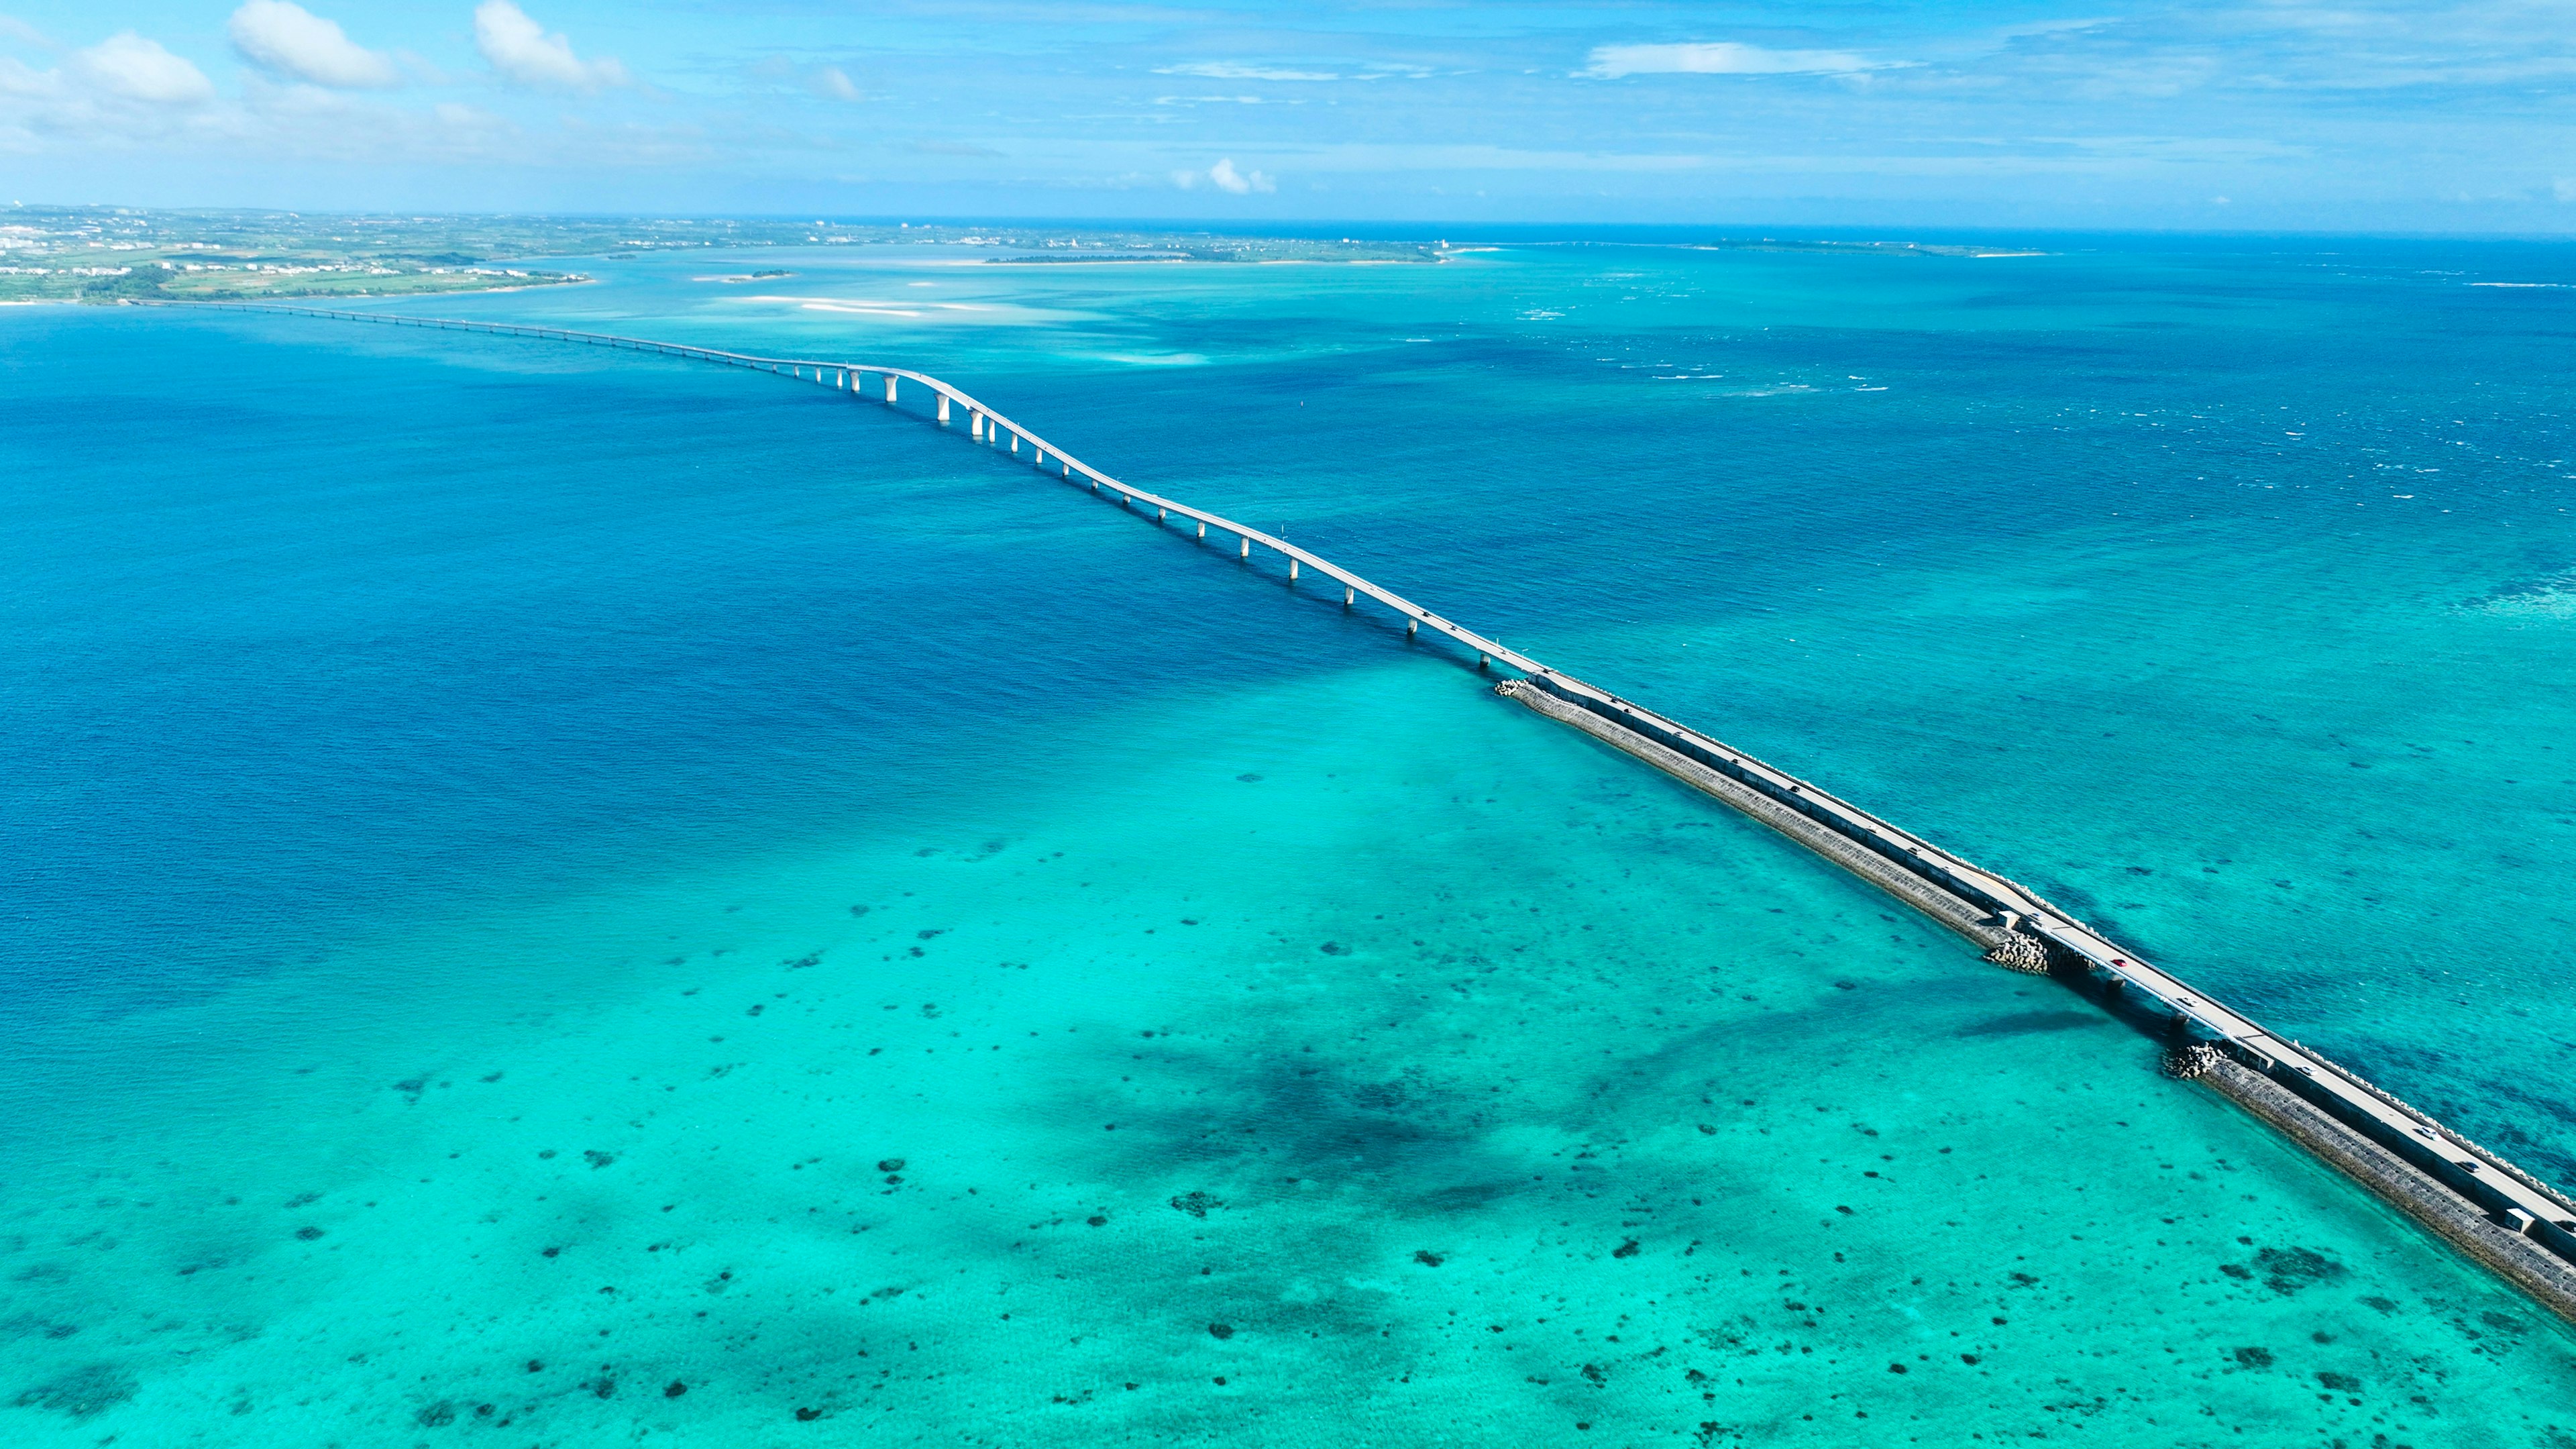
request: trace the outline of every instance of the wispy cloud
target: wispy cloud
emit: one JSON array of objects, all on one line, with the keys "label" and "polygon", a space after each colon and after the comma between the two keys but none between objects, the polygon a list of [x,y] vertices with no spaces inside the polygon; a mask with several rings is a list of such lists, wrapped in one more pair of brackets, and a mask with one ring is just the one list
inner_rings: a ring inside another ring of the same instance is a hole
[{"label": "wispy cloud", "polygon": [[1911,66],[1916,62],[1881,59],[1841,50],[1782,50],[1732,42],[1687,43],[1601,46],[1591,51],[1589,67],[1577,74],[1592,78],[1616,78],[1641,74],[1772,75],[1813,74],[1847,74]]},{"label": "wispy cloud", "polygon": [[612,57],[586,61],[576,54],[565,34],[546,35],[541,26],[510,0],[483,0],[473,15],[477,49],[498,74],[517,83],[534,87],[583,91],[630,84],[631,78],[622,63]]},{"label": "wispy cloud", "polygon": [[747,68],[748,75],[759,81],[778,84],[791,84],[823,99],[855,103],[866,99],[865,93],[841,67],[824,64],[800,64],[782,55],[773,55]]},{"label": "wispy cloud", "polygon": [[[2462,197],[2519,197],[2531,227],[2576,230],[2565,109],[2576,97],[2576,0],[2163,0],[2111,8],[2086,0],[1955,0],[1951,5],[1711,5],[1705,0],[1525,0],[1507,25],[1489,7],[1410,0],[877,0],[860,51],[842,8],[804,3],[569,6],[568,0],[435,0],[425,8],[344,0],[189,0],[192,29],[101,37],[173,1],[0,0],[0,42],[0,168],[25,192],[221,202],[236,184],[321,207],[368,197],[470,207],[850,206],[1022,211],[1046,195],[1107,216],[1273,207],[1306,215],[1446,215],[1491,188],[1489,215],[1643,217],[1988,214],[2105,225],[2204,211],[2217,194],[2284,224],[2446,227]],[[654,93],[646,72],[698,81]]]},{"label": "wispy cloud", "polygon": [[1226,62],[1193,62],[1156,68],[1154,73],[1216,79],[1264,80],[1286,82],[1311,82],[1339,80],[1343,77],[1337,72],[1301,70]]},{"label": "wispy cloud", "polygon": [[401,76],[389,57],[353,43],[336,22],[315,15],[288,0],[248,0],[229,18],[228,35],[236,51],[247,61],[273,73],[335,89],[391,88],[401,84]]}]

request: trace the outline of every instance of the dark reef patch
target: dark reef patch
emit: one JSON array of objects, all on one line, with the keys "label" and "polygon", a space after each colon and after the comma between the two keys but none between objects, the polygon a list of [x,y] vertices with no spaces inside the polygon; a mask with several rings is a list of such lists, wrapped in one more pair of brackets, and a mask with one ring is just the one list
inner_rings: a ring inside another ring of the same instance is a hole
[{"label": "dark reef patch", "polygon": [[1993,1037],[2048,1033],[2091,1028],[2109,1025],[2110,1019],[2097,1013],[2068,1010],[2039,1010],[2016,1013],[1989,1019],[1961,1029],[1958,1034],[1964,1037]]},{"label": "dark reef patch", "polygon": [[100,1363],[77,1368],[18,1394],[14,1402],[18,1407],[36,1407],[63,1413],[76,1420],[85,1420],[133,1398],[139,1386],[131,1376],[115,1365]]},{"label": "dark reef patch", "polygon": [[2256,1266],[2263,1273],[2265,1285],[2277,1294],[2288,1295],[2317,1283],[2342,1278],[2348,1271],[2343,1265],[2322,1254],[2307,1248],[2265,1248],[2256,1255]]}]

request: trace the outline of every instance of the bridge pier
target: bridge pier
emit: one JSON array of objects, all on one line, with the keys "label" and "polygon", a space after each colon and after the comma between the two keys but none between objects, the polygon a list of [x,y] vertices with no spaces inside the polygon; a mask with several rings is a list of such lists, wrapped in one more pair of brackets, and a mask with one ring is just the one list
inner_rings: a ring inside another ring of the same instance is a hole
[{"label": "bridge pier", "polygon": [[1204,521],[1200,521],[1197,525],[1197,537],[1202,540],[1205,538],[1207,526]]},{"label": "bridge pier", "polygon": [[[2072,920],[2033,916],[2061,982],[2084,984],[2091,967],[2103,998],[2131,1002],[2141,1018],[2160,1011],[2178,1056],[2216,1090],[2376,1192],[2573,1322],[2576,1302],[2564,1262],[2524,1262],[2516,1253],[2543,1251],[2576,1263],[2576,1221],[2563,1201],[2496,1158],[2325,1060],[2279,1039],[2147,964],[2116,955],[2114,945]],[[1493,672],[1498,659],[1525,678],[1506,678],[1498,692],[1627,752],[1818,851],[1941,923],[1993,947],[1990,912],[2026,946],[2038,943],[2015,930],[2017,916],[2056,909],[2015,885],[1703,735],[1543,667],[1523,654],[1441,619],[1372,584],[1373,597],[1406,616],[1409,642],[1424,623],[1476,653],[1478,671]],[[636,340],[537,328],[252,305],[260,310],[636,348]],[[669,354],[803,378],[801,363],[682,347]],[[816,364],[818,383],[838,373],[855,394],[860,388],[854,365]],[[1135,494],[1086,467],[1086,482],[1095,493],[1107,485],[1129,507]],[[1219,529],[1239,532],[1240,557],[1248,561],[1252,536],[1242,524],[1212,514]],[[1329,575],[1345,580],[1345,609],[1355,606],[1355,577],[1319,560]],[[1296,580],[1301,570],[1293,544],[1270,539]],[[949,419],[947,384],[913,374],[940,395],[939,419]],[[897,379],[886,373],[885,401],[895,403]],[[2364,1149],[2394,1153],[2384,1163],[2357,1155]],[[976,412],[979,435],[999,421]]]},{"label": "bridge pier", "polygon": [[1157,522],[1160,523],[1166,521],[1168,516],[1166,509],[1158,507],[1157,512]]}]

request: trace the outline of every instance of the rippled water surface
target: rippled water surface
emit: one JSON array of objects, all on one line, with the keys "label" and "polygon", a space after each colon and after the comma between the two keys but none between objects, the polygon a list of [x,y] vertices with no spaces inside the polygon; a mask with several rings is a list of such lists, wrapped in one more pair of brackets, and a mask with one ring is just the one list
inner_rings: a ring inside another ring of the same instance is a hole
[{"label": "rippled water surface", "polygon": [[[742,1443],[1967,1443],[2576,1445],[2576,1335],[2204,1090],[2158,1079],[2154,1045],[2054,985],[2013,976],[1776,837],[1488,691],[1471,660],[971,443],[954,427],[773,377],[587,348],[299,319],[125,308],[0,311],[1,695],[0,1424],[14,1444]],[[918,367],[954,380],[1114,474],[1268,527],[1569,671],[1701,725],[2041,889],[2164,964],[2563,1183],[2576,1179],[2576,1039],[2562,954],[2576,918],[2576,551],[2568,397],[2576,254],[2506,245],[2087,241],[2009,259],[1518,244],[1430,266],[996,265],[961,247],[586,259],[597,285],[444,301],[434,310]]]}]

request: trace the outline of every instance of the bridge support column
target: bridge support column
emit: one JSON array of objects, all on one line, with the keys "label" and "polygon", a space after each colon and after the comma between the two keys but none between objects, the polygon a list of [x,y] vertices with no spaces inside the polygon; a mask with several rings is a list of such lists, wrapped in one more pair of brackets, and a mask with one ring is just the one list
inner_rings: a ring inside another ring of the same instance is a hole
[{"label": "bridge support column", "polygon": [[1046,456],[1043,449],[1037,449],[1034,461],[1038,468],[1042,469],[1046,461]]},{"label": "bridge support column", "polygon": [[1353,606],[1355,599],[1355,589],[1351,586],[1346,585],[1343,606],[1347,609]]},{"label": "bridge support column", "polygon": [[1157,519],[1158,523],[1166,521],[1168,516],[1166,508],[1158,507],[1157,512]]},{"label": "bridge support column", "polygon": [[938,421],[944,424],[950,421],[951,413],[950,399],[943,393],[938,399],[936,411]]},{"label": "bridge support column", "polygon": [[1490,662],[1489,657],[1480,651],[1478,668],[1481,672],[1490,668]]},{"label": "bridge support column", "polygon": [[1292,556],[1289,561],[1289,579],[1294,582],[1299,576],[1299,561]]},{"label": "bridge support column", "polygon": [[1020,451],[1022,438],[1016,432],[1011,435],[1011,452],[1016,455]]},{"label": "bridge support column", "polygon": [[1197,523],[1197,537],[1203,540],[1206,535],[1206,525],[1204,521]]},{"label": "bridge support column", "polygon": [[1418,634],[1419,619],[1409,619],[1407,624],[1406,633],[1408,640],[1413,638]]},{"label": "bridge support column", "polygon": [[884,377],[884,401],[890,405],[897,402],[897,380],[893,375],[889,374]]},{"label": "bridge support column", "polygon": [[1239,558],[1248,560],[1250,548],[1250,539],[1246,536],[1240,539],[1240,547]]}]

